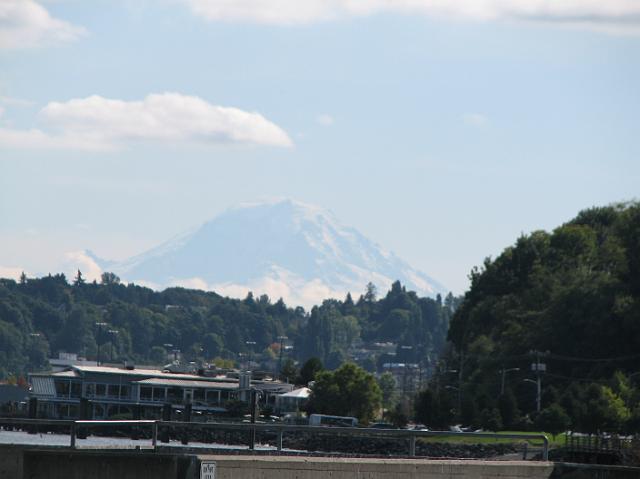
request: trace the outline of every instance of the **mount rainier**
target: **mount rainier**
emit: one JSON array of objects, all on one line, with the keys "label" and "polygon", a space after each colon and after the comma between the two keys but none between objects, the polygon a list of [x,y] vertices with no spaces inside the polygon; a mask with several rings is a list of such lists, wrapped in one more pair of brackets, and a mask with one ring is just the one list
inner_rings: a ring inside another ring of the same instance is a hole
[{"label": "mount rainier", "polygon": [[342,225],[330,211],[289,199],[259,203],[247,203],[229,209],[207,222],[148,251],[121,262],[105,261],[88,252],[102,270],[112,271],[124,279],[158,289],[170,286],[180,286],[215,291],[219,294],[242,298],[250,291],[257,295],[267,293],[273,300],[282,297],[288,304],[308,307],[330,297],[343,299],[348,291],[356,297],[363,292],[368,281],[374,283],[380,291],[385,291],[395,279],[421,295],[433,296],[445,292],[445,288],[427,275],[413,268],[392,253],[386,251],[354,229]]}]

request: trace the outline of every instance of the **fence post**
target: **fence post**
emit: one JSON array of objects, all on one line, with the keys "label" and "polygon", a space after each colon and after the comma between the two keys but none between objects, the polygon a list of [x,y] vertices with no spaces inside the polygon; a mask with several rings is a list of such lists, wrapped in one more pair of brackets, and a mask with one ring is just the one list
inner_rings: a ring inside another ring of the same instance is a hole
[{"label": "fence post", "polygon": [[75,449],[76,447],[76,425],[75,421],[71,423],[70,430],[70,445],[71,449]]},{"label": "fence post", "polygon": [[409,454],[411,457],[415,457],[416,455],[416,438],[415,434],[412,434],[410,438],[410,449]]},{"label": "fence post", "polygon": [[154,451],[155,451],[157,447],[158,429],[158,423],[159,422],[155,421],[152,424],[152,446]]},{"label": "fence post", "polygon": [[545,434],[544,436],[543,434],[543,458],[542,456],[543,461],[548,461],[549,459],[549,441]]},{"label": "fence post", "polygon": [[277,449],[278,451],[282,451],[283,445],[283,430],[281,429],[278,430],[277,441]]}]

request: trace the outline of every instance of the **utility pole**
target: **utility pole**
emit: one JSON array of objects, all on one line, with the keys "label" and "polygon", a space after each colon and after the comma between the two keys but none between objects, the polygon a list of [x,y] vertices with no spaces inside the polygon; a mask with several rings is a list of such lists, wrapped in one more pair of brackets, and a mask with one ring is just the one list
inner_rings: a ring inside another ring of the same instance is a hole
[{"label": "utility pole", "polygon": [[100,348],[101,344],[100,343],[102,335],[102,327],[107,326],[107,322],[96,322],[95,324],[98,328],[98,332],[96,340],[97,344],[97,357],[96,362],[97,366],[100,366]]},{"label": "utility pole", "polygon": [[256,341],[245,341],[245,345],[249,346],[249,353],[248,357],[247,370],[251,371],[251,366],[254,346],[256,345]]},{"label": "utility pole", "polygon": [[278,376],[279,378],[282,374],[282,365],[284,349],[284,341],[288,339],[288,337],[283,335],[277,337],[280,341],[279,359],[278,368]]},{"label": "utility pole", "polygon": [[461,409],[462,401],[462,380],[463,376],[464,356],[464,350],[461,350],[460,355],[460,360],[458,372],[458,377],[457,406],[457,410],[459,418],[462,419],[462,413]]},{"label": "utility pole", "polygon": [[119,331],[114,329],[112,329],[108,330],[108,333],[111,334],[111,352],[110,359],[111,363],[113,363],[114,357],[113,358],[114,348],[114,343],[116,335],[120,332]]},{"label": "utility pole", "polygon": [[541,381],[542,383],[541,372],[546,372],[546,364],[540,362],[540,357],[541,353],[536,350],[531,352],[535,357],[535,363],[532,363],[531,366],[532,371],[535,371],[536,375],[536,409],[538,413],[541,411]]}]

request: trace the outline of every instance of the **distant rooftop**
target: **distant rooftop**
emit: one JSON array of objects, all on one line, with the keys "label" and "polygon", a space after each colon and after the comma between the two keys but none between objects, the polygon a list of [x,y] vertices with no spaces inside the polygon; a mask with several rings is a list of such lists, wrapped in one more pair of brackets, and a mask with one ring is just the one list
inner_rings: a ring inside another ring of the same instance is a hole
[{"label": "distant rooftop", "polygon": [[199,376],[199,380],[172,379],[158,378],[152,378],[136,381],[136,384],[152,386],[182,387],[191,388],[191,387],[213,389],[238,389],[240,385],[236,382],[232,383],[225,381],[204,381]]}]

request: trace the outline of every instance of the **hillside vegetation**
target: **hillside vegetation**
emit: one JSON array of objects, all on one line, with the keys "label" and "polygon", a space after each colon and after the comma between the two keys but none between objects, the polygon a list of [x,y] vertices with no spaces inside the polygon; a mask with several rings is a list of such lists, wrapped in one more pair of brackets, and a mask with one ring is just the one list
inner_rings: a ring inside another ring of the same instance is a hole
[{"label": "hillside vegetation", "polygon": [[[542,387],[542,421],[550,421],[588,432],[599,430],[636,430],[640,423],[640,240],[640,203],[630,203],[584,210],[574,219],[551,232],[537,231],[521,237],[494,260],[487,259],[482,268],[474,269],[470,275],[471,286],[452,320],[448,336],[453,345],[423,401],[442,404],[436,421],[447,422],[451,407],[462,422],[515,428],[536,419],[536,387],[537,373],[531,365],[539,362],[546,370],[540,372]],[[446,374],[452,367],[456,374]]]},{"label": "hillside vegetation", "polygon": [[[112,273],[103,273],[101,282],[85,282],[80,272],[71,283],[61,274],[39,278],[22,277],[20,281],[0,280],[0,378],[46,367],[48,356],[56,356],[59,351],[75,353],[95,361],[99,348],[102,362],[127,360],[138,363],[166,364],[176,350],[186,361],[210,361],[217,358],[218,364],[241,364],[251,360],[272,371],[280,358],[280,345],[290,346],[282,356],[284,360],[317,357],[329,368],[334,368],[360,350],[377,341],[401,343],[414,361],[435,360],[445,343],[449,320],[456,301],[450,294],[445,300],[419,297],[396,282],[384,298],[377,299],[374,285],[368,285],[366,292],[354,302],[349,294],[344,301],[329,300],[307,312],[303,309],[289,307],[281,300],[273,302],[266,296],[254,297],[251,293],[243,300],[222,297],[214,293],[173,287],[159,292],[132,284],[125,285]],[[371,371],[385,358],[372,352],[359,362]]]}]

